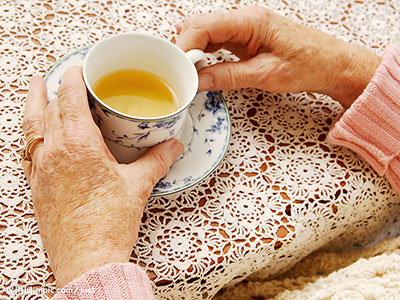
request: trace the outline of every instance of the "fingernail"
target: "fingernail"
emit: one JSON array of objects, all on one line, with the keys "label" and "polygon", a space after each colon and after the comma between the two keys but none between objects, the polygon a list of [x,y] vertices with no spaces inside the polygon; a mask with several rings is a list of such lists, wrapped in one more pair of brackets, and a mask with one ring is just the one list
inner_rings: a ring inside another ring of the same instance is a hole
[{"label": "fingernail", "polygon": [[213,87],[213,78],[211,75],[207,74],[201,74],[199,77],[199,90],[211,90]]},{"label": "fingernail", "polygon": [[176,139],[175,139],[173,143],[170,145],[170,149],[173,154],[174,154],[175,158],[176,158],[182,154],[184,150],[184,146],[182,142]]}]

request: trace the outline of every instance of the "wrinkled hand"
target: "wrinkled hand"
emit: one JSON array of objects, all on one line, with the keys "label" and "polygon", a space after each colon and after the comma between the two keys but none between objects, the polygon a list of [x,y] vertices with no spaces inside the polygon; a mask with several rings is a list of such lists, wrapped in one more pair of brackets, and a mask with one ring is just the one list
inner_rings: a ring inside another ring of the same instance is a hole
[{"label": "wrinkled hand", "polygon": [[344,107],[348,107],[359,96],[370,80],[380,62],[380,58],[367,50],[352,44],[347,43],[325,33],[294,22],[263,7],[249,7],[224,14],[209,14],[192,16],[176,26],[179,34],[177,44],[185,51],[196,48],[211,52],[223,48],[229,50],[239,58],[240,62],[223,62],[200,70],[200,90],[224,90],[248,87],[258,88],[272,92],[299,92],[303,91],[323,93],[341,102]]},{"label": "wrinkled hand", "polygon": [[58,97],[47,104],[46,86],[44,80],[40,77],[33,78],[28,95],[23,123],[23,127],[27,140],[36,135],[44,135],[44,141],[34,145],[32,149],[32,162],[24,162],[24,169],[31,188],[35,214],[38,221],[40,234],[59,287],[64,285],[92,268],[113,262],[127,262],[138,235],[138,231],[144,207],[151,192],[158,180],[164,176],[173,162],[183,152],[183,146],[178,140],[170,140],[151,149],[144,157],[129,165],[119,165],[109,152],[97,127],[93,121],[89,110],[85,86],[82,79],[82,71],[80,67],[72,67],[64,75],[58,91]]}]

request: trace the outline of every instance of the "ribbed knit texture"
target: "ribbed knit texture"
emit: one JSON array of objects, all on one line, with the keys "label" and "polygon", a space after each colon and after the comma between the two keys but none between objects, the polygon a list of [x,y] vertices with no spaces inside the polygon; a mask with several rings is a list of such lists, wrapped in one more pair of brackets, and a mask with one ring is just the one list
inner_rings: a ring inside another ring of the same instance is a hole
[{"label": "ribbed knit texture", "polygon": [[89,271],[65,286],[62,291],[52,298],[54,300],[110,300],[152,300],[154,299],[150,281],[145,272],[137,265],[130,263],[113,263]]},{"label": "ribbed knit texture", "polygon": [[328,142],[333,144],[347,147],[358,154],[369,163],[380,176],[385,175],[396,190],[400,192],[400,179],[399,175],[400,171],[400,112],[400,47],[393,45],[389,45],[386,49],[382,58],[382,62],[378,68],[373,78],[362,94],[344,114],[331,130],[328,136]]}]

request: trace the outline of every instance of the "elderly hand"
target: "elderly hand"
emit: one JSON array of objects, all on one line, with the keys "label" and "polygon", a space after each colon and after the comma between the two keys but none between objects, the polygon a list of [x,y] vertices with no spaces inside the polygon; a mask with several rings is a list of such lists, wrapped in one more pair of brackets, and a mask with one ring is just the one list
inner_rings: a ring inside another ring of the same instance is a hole
[{"label": "elderly hand", "polygon": [[380,58],[369,51],[358,46],[348,43],[322,32],[291,21],[262,7],[250,7],[224,14],[213,14],[197,15],[187,18],[183,24],[177,24],[177,29],[180,34],[176,43],[185,51],[196,48],[211,52],[221,48],[229,50],[240,58],[240,62],[229,62],[219,63],[200,70],[200,90],[223,90],[250,87],[257,88],[273,92],[298,92],[302,91],[323,93],[341,102],[344,107],[349,107],[354,100],[359,96],[370,80],[380,62]]},{"label": "elderly hand", "polygon": [[144,157],[129,165],[118,164],[106,148],[99,130],[92,119],[88,104],[85,85],[82,79],[81,67],[72,67],[64,75],[58,91],[58,97],[47,104],[46,86],[44,80],[40,77],[33,78],[28,95],[23,123],[23,129],[27,139],[39,135],[45,136],[43,142],[38,142],[31,148],[32,162],[25,161],[23,165],[32,193],[35,214],[38,221],[40,234],[59,287],[63,286],[92,268],[115,262],[128,262],[133,246],[138,235],[138,231],[144,207],[151,192],[158,180],[164,176],[173,162],[183,152],[183,144],[176,140],[170,140],[151,149]]}]

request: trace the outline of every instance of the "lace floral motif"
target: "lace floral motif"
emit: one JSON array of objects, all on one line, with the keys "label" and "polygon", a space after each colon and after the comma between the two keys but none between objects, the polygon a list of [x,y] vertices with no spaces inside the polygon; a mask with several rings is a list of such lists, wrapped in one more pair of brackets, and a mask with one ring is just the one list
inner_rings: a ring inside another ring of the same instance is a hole
[{"label": "lace floral motif", "polygon": [[[342,108],[326,96],[314,94],[272,94],[250,89],[224,93],[232,118],[232,141],[227,155],[217,170],[199,185],[177,195],[151,199],[145,211],[140,234],[131,260],[142,266],[153,281],[157,299],[211,299],[220,288],[243,279],[253,273],[252,278],[261,278],[283,271],[311,252],[328,243],[340,247],[364,245],[390,233],[390,229],[381,230],[393,224],[400,211],[400,199],[384,178],[379,178],[372,169],[351,151],[329,145],[325,140],[328,130]],[[21,287],[55,287],[54,279],[42,248],[32,207],[31,194],[23,173],[17,151],[23,143],[21,123],[26,94],[30,77],[37,73],[45,75],[54,63],[67,53],[119,32],[135,31],[148,32],[172,41],[176,38],[174,24],[189,15],[214,11],[220,12],[258,3],[254,0],[194,0],[190,1],[110,0],[56,0],[1,0],[0,5],[0,88],[2,97],[0,103],[0,256],[0,299],[12,299],[10,288]],[[400,41],[400,3],[394,0],[379,1],[369,0],[320,0],[300,1],[268,0],[263,4],[291,19],[331,33],[345,40],[360,44],[379,54],[389,42]],[[236,60],[224,50],[209,56],[211,62]],[[31,295],[29,299],[44,299],[39,295]]]}]

